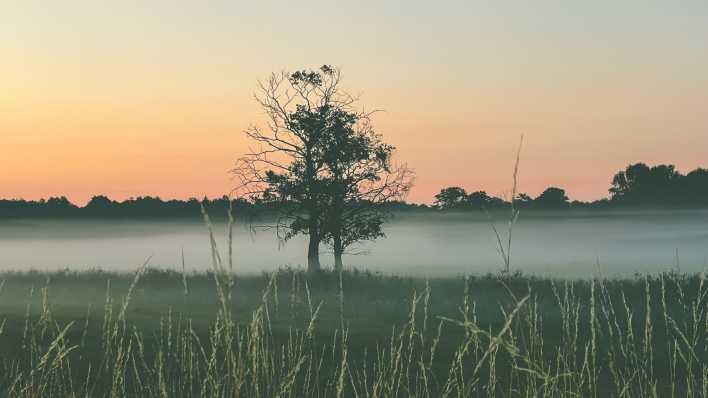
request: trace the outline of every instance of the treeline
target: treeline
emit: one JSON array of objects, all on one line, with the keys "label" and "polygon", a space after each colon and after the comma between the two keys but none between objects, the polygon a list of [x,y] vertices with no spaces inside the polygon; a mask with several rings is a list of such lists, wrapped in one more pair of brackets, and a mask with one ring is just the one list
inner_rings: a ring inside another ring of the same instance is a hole
[{"label": "treeline", "polygon": [[[41,218],[106,218],[151,219],[189,218],[200,219],[202,204],[211,218],[217,219],[226,217],[230,199],[226,196],[213,199],[205,198],[201,199],[191,198],[187,200],[164,200],[158,197],[149,196],[133,198],[122,201],[116,201],[102,195],[93,197],[85,206],[79,206],[71,202],[65,197],[52,197],[35,201],[20,199],[0,199],[0,219]],[[239,198],[231,199],[231,207],[234,215],[241,219],[253,219],[277,214],[278,207],[283,203],[267,202],[254,202]],[[385,206],[391,211],[403,211],[419,209],[426,210],[432,207],[396,201],[391,201]]]},{"label": "treeline", "polygon": [[[139,218],[151,219],[188,218],[201,219],[201,205],[204,206],[211,218],[217,219],[226,217],[230,199],[226,196],[213,199],[205,198],[201,199],[191,198],[187,200],[164,200],[158,197],[149,196],[133,198],[122,201],[112,200],[105,196],[99,195],[94,197],[84,206],[79,206],[71,202],[65,197],[52,197],[35,201],[20,199],[0,199],[0,219],[19,218]],[[239,198],[231,199],[232,213],[240,219],[252,219],[277,214],[277,207],[282,203],[268,202],[254,202]],[[429,210],[434,207],[397,201],[392,201],[386,204],[386,208],[391,211]]]},{"label": "treeline", "polygon": [[[212,217],[225,216],[226,211],[229,207],[229,197],[214,199],[205,198],[201,200],[194,198],[186,200],[163,200],[158,197],[144,197],[132,198],[122,201],[115,201],[105,196],[94,196],[85,206],[78,206],[72,203],[65,197],[54,197],[37,201],[17,200],[0,200],[0,218],[167,218],[193,218],[198,219],[201,215],[202,204]],[[268,212],[271,208],[266,204],[251,203],[242,199],[233,199],[231,204],[234,213],[242,216]]]},{"label": "treeline", "polygon": [[[609,190],[610,197],[590,202],[572,201],[567,197],[564,189],[550,186],[535,198],[523,193],[517,195],[514,203],[517,208],[522,209],[554,210],[565,209],[628,208],[708,208],[708,169],[698,168],[685,175],[677,171],[674,165],[659,165],[651,167],[643,163],[637,163],[628,166],[614,175]],[[439,209],[452,210],[492,210],[510,207],[509,201],[501,198],[490,196],[484,191],[468,192],[460,187],[448,187],[441,190],[435,197],[434,206]]]},{"label": "treeline", "polygon": [[696,207],[703,207],[708,206],[708,169],[698,168],[685,175],[678,172],[673,165],[661,165],[650,167],[643,163],[639,163],[628,166],[624,171],[617,172],[612,181],[612,186],[609,190],[613,202],[625,205],[681,206]]},{"label": "treeline", "polygon": [[[659,165],[650,167],[643,163],[636,163],[615,174],[612,180],[608,198],[589,202],[571,201],[562,188],[550,187],[535,198],[523,193],[517,195],[515,205],[521,209],[555,210],[566,209],[594,209],[647,207],[708,208],[708,169],[698,168],[684,175],[677,171],[673,165]],[[199,218],[201,213],[200,203],[204,205],[208,212],[215,217],[223,216],[229,204],[229,197],[213,199],[163,200],[158,197],[139,197],[116,202],[105,196],[95,196],[84,206],[77,206],[64,197],[56,197],[36,201],[20,200],[0,200],[0,218]],[[495,210],[509,208],[509,202],[481,191],[468,192],[460,187],[446,187],[438,193],[432,206],[395,201],[388,203],[387,207],[394,212],[444,210]],[[277,213],[277,203],[254,202],[239,198],[232,200],[233,212],[243,219]]]},{"label": "treeline", "polygon": [[[434,207],[443,210],[493,210],[509,208],[510,202],[498,197],[490,196],[484,191],[478,191],[467,193],[465,189],[460,187],[448,187],[443,189],[435,196]],[[571,203],[565,193],[565,190],[555,187],[550,187],[537,197],[533,198],[524,193],[518,194],[515,200],[514,204],[517,208],[522,209],[534,208],[537,209],[561,209],[570,207]],[[581,203],[579,202],[573,202],[572,204]]]}]

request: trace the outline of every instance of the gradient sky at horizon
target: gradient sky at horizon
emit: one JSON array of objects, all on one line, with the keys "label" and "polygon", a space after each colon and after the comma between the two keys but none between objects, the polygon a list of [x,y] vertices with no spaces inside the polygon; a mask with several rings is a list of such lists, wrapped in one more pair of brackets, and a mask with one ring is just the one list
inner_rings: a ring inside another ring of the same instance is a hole
[{"label": "gradient sky at horizon", "polygon": [[241,131],[264,118],[252,99],[257,80],[274,71],[317,67],[325,62],[343,68],[345,89],[361,94],[364,106],[386,110],[374,118],[378,131],[399,150],[398,157],[417,171],[417,182],[408,200],[428,203],[441,187],[455,185],[500,196],[509,190],[516,147],[521,133],[526,136],[521,158],[520,190],[536,196],[545,186],[563,186],[571,198],[587,200],[605,196],[613,173],[632,162],[673,163],[683,172],[708,165],[708,1],[550,1],[524,2],[452,1],[325,2],[165,1],[0,1],[0,198],[37,198],[63,195],[81,204],[97,193],[120,199],[148,195],[175,198],[221,196],[233,185],[227,172],[248,145]]}]

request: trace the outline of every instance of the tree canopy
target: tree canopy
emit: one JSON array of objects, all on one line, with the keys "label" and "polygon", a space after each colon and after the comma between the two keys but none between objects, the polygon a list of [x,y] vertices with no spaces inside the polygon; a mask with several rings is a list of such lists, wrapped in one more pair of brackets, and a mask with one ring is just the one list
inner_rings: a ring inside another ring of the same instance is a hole
[{"label": "tree canopy", "polygon": [[673,165],[659,165],[651,167],[643,163],[630,164],[626,169],[615,174],[612,180],[612,185],[609,191],[612,201],[622,205],[667,206],[708,206],[708,170],[700,168],[692,171],[686,175],[679,173]]},{"label": "tree canopy", "polygon": [[393,169],[391,163],[394,147],[384,143],[371,126],[369,113],[356,109],[357,98],[340,89],[341,74],[339,69],[326,65],[317,70],[305,70],[288,73],[273,74],[264,82],[260,82],[256,98],[268,117],[267,128],[252,126],[245,133],[258,147],[239,159],[233,172],[240,182],[235,191],[249,200],[276,202],[280,216],[275,226],[283,242],[301,234],[308,236],[308,270],[314,272],[320,270],[319,249],[320,243],[331,243],[334,249],[336,265],[341,266],[341,255],[347,246],[357,241],[372,239],[382,236],[381,226],[387,217],[380,204],[402,198],[412,181],[406,167]]}]

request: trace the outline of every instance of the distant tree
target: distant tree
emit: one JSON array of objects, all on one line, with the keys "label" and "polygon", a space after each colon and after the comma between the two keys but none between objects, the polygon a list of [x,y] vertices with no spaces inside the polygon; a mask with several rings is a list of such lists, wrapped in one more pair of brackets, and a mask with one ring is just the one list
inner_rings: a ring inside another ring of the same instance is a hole
[{"label": "distant tree", "polygon": [[85,207],[85,209],[90,215],[103,217],[106,216],[111,216],[113,211],[115,208],[116,202],[112,201],[107,197],[102,195],[98,195],[92,197]]},{"label": "distant tree", "polygon": [[611,187],[609,190],[612,200],[616,202],[628,204],[669,204],[676,201],[675,193],[679,181],[683,176],[675,170],[674,165],[659,165],[650,167],[643,163],[637,163],[628,166],[625,170],[617,173],[613,178]]},{"label": "distant tree", "polygon": [[649,177],[650,179],[648,183],[650,190],[648,202],[664,205],[670,204],[673,202],[681,202],[680,198],[675,197],[678,186],[679,179],[683,177],[680,173],[677,172],[674,165],[658,165],[651,168]]},{"label": "distant tree", "polygon": [[443,188],[439,193],[435,195],[435,199],[434,204],[442,209],[456,209],[464,207],[467,201],[468,197],[467,192],[463,188],[455,186],[456,187],[451,187]]},{"label": "distant tree", "polygon": [[491,199],[485,191],[477,191],[471,193],[467,195],[466,199],[466,203],[470,208],[478,210],[486,209],[488,206]]},{"label": "distant tree", "polygon": [[471,209],[476,210],[489,210],[496,209],[508,206],[508,203],[501,198],[489,196],[485,191],[477,191],[471,193],[467,195],[466,202],[466,206]]},{"label": "distant tree", "polygon": [[636,163],[638,164],[628,165],[626,169],[615,174],[612,180],[611,188],[609,190],[613,200],[618,201],[631,201],[634,197],[639,195],[643,185],[648,180],[648,176],[650,172],[650,168],[645,163]]},{"label": "distant tree", "polygon": [[71,203],[66,197],[62,196],[63,197],[52,197],[47,200],[45,205],[46,207],[46,215],[50,217],[66,217],[74,215],[78,209],[78,207]]},{"label": "distant tree", "polygon": [[534,199],[534,207],[542,209],[563,209],[569,207],[568,198],[563,189],[555,187],[549,187],[542,193],[538,197]]},{"label": "distant tree", "polygon": [[685,177],[681,178],[677,194],[683,204],[694,206],[708,206],[708,169],[698,168],[688,173]]},{"label": "distant tree", "polygon": [[489,196],[485,191],[476,191],[468,194],[463,188],[454,186],[442,189],[435,197],[434,205],[439,209],[448,210],[488,210],[508,207],[509,203],[498,197]]}]

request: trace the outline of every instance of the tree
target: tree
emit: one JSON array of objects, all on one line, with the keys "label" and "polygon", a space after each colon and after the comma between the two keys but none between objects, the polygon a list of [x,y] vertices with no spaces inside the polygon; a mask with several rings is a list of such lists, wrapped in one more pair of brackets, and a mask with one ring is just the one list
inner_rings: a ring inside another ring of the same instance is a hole
[{"label": "tree", "polygon": [[650,167],[643,163],[638,163],[627,166],[625,170],[617,173],[613,178],[611,187],[609,190],[613,201],[629,204],[669,204],[676,201],[675,195],[680,181],[683,177],[680,173],[678,173],[673,165],[659,165]]},{"label": "tree", "polygon": [[549,209],[561,209],[569,207],[568,198],[563,189],[555,187],[549,187],[541,194],[534,200],[534,206],[538,208]]},{"label": "tree", "polygon": [[509,203],[498,197],[489,196],[485,191],[476,191],[468,194],[462,187],[448,187],[441,190],[435,197],[434,204],[441,209],[446,210],[454,209],[455,210],[489,210],[508,207]]},{"label": "tree", "polygon": [[466,190],[460,187],[455,186],[441,189],[439,193],[435,195],[435,199],[434,204],[442,209],[454,209],[462,207],[467,200],[467,195]]},{"label": "tree", "polygon": [[466,200],[466,204],[470,209],[481,210],[490,210],[508,206],[509,204],[502,199],[501,198],[489,196],[485,191],[478,191],[468,194]]},{"label": "tree", "polygon": [[85,207],[86,211],[90,214],[94,216],[110,216],[112,211],[116,206],[116,202],[112,201],[107,197],[102,195],[98,195],[92,197]]},{"label": "tree", "polygon": [[299,234],[308,234],[308,272],[317,272],[320,268],[319,247],[324,237],[322,227],[327,201],[325,195],[324,144],[327,132],[327,123],[333,112],[348,107],[355,99],[339,89],[340,73],[329,66],[324,66],[318,71],[304,71],[274,73],[265,81],[259,82],[255,98],[267,116],[268,121],[265,129],[252,125],[244,133],[259,146],[239,159],[233,171],[240,184],[234,190],[253,200],[266,200],[277,203],[279,215],[276,225],[278,238],[283,242]]},{"label": "tree", "polygon": [[636,164],[630,165],[623,171],[618,172],[613,178],[611,187],[609,190],[614,200],[628,200],[633,199],[632,197],[639,194],[648,178],[651,169],[644,163],[638,163]]},{"label": "tree", "polygon": [[335,270],[341,270],[343,266],[342,256],[347,248],[360,241],[376,239],[383,236],[382,225],[391,215],[387,204],[403,198],[412,185],[413,173],[404,165],[396,167],[392,163],[392,158],[395,148],[383,142],[381,136],[375,132],[370,122],[370,114],[341,109],[331,113],[324,158],[328,176],[327,193],[331,201],[328,207],[325,226],[326,238],[333,248]]},{"label": "tree", "polygon": [[65,197],[61,196],[62,197],[50,197],[46,202],[46,215],[50,217],[64,217],[74,215],[78,208],[73,204]]},{"label": "tree", "polygon": [[315,71],[274,74],[265,82],[260,82],[256,98],[268,117],[267,129],[251,126],[245,134],[260,146],[239,159],[233,171],[239,181],[236,191],[256,202],[276,203],[279,216],[275,226],[280,240],[284,242],[299,234],[308,235],[308,271],[315,272],[320,269],[319,247],[324,241],[333,245],[337,267],[342,268],[341,257],[346,247],[361,240],[374,239],[382,235],[381,226],[386,217],[381,205],[389,200],[401,198],[411,184],[407,169],[391,169],[391,154],[395,148],[382,142],[369,123],[369,113],[355,111],[353,104],[358,100],[340,89],[339,84],[341,75],[339,69],[326,65]]},{"label": "tree", "polygon": [[679,197],[684,204],[695,206],[704,206],[708,205],[708,169],[699,168],[690,172],[684,177],[681,179],[680,188],[678,193]]}]

